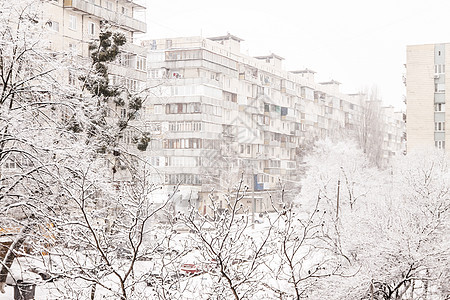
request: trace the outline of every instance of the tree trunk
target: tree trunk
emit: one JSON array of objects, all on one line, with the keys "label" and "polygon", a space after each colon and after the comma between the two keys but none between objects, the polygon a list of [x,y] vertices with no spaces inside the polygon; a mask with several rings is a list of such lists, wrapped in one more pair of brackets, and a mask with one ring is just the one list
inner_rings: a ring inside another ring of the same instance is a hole
[{"label": "tree trunk", "polygon": [[16,238],[16,240],[12,243],[7,252],[3,261],[0,272],[0,292],[5,293],[6,280],[9,273],[12,265],[17,254],[15,254],[24,243],[27,237],[27,235],[31,230],[31,225],[27,224],[29,225],[24,226]]},{"label": "tree trunk", "polygon": [[91,292],[90,299],[93,300],[95,299],[96,288],[96,284],[94,283],[91,289]]}]

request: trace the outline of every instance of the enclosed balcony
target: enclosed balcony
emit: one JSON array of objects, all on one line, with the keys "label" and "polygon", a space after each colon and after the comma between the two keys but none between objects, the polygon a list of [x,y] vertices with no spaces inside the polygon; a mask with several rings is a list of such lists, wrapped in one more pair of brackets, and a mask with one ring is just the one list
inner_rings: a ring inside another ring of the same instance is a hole
[{"label": "enclosed balcony", "polygon": [[144,33],[146,32],[146,23],[121,13],[116,12],[100,6],[96,5],[85,0],[64,0],[64,8],[68,8],[88,14],[92,15],[101,19],[106,20],[110,22],[133,32]]}]

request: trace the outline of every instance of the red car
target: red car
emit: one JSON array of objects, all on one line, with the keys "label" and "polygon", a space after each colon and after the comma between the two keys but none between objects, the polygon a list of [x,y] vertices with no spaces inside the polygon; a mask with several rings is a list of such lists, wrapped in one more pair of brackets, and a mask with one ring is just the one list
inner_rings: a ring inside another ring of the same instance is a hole
[{"label": "red car", "polygon": [[180,270],[187,273],[188,274],[192,275],[193,274],[199,274],[203,272],[203,270],[198,266],[194,264],[182,264]]}]

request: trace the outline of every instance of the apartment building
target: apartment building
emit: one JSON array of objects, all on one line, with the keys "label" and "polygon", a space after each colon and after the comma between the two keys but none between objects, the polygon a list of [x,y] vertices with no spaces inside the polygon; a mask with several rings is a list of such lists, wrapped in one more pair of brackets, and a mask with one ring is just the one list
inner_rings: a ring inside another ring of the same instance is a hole
[{"label": "apartment building", "polygon": [[[144,11],[145,7],[132,0],[49,0],[44,2],[43,18],[49,29],[49,47],[53,50],[59,52],[69,52],[80,59],[89,57],[89,44],[98,38],[101,29],[108,29],[114,32],[122,32],[128,41],[122,48],[117,60],[108,67],[112,84],[124,84],[131,91],[136,91],[145,85],[146,75],[146,53],[142,47],[133,43],[136,34],[146,33],[146,23],[136,18],[137,13]],[[67,80],[69,84],[76,84],[76,76],[69,71]]]},{"label": "apartment building", "polygon": [[[168,191],[179,185],[180,192],[180,205],[186,204],[188,199],[197,201],[200,211],[207,212],[210,191],[215,190],[221,207],[225,207],[225,199],[220,199],[220,193],[231,189],[242,178],[251,191],[244,202],[252,211],[262,211],[272,208],[267,191],[276,190],[281,183],[291,186],[299,184],[302,167],[301,160],[304,150],[312,140],[355,130],[360,119],[364,97],[342,94],[339,89],[340,83],[334,80],[317,84],[314,79],[315,71],[309,70],[284,71],[282,57],[273,53],[265,56],[250,57],[240,53],[241,38],[229,34],[213,38],[187,37],[144,41],[143,45],[148,48],[148,87],[152,87],[154,96],[147,100],[142,118],[153,138],[145,157],[156,169],[154,181],[163,183]],[[389,147],[393,139],[383,145]],[[394,143],[402,143],[396,139]]]},{"label": "apartment building", "polygon": [[[82,66],[90,66],[89,55],[89,44],[98,39],[99,34],[102,29],[108,29],[114,32],[122,32],[128,41],[121,49],[117,59],[108,65],[108,71],[110,78],[110,83],[125,86],[130,93],[136,92],[145,87],[146,77],[146,49],[139,45],[133,43],[136,34],[146,33],[146,23],[134,17],[137,13],[142,11],[146,8],[132,0],[42,0],[35,6],[40,8],[40,15],[46,27],[45,31],[49,49],[59,53],[67,53],[68,57],[72,57],[75,63],[72,65],[78,65],[76,69],[64,71],[62,82],[72,86],[81,84],[78,79]],[[0,169],[0,176],[7,174],[14,174],[21,165],[27,165],[27,161],[12,155]],[[126,109],[120,106],[114,107],[117,115],[112,117],[120,117],[126,115]]]},{"label": "apartment building", "polygon": [[406,80],[405,81],[407,93],[406,97],[407,107],[406,127],[407,129],[408,151],[412,151],[416,149],[429,149],[434,147],[440,149],[444,149],[448,153],[448,145],[450,137],[450,131],[445,129],[445,122],[450,116],[450,112],[446,111],[445,107],[446,103],[446,91],[450,91],[450,82],[446,78],[447,70],[449,70],[450,44],[437,44],[415,45],[407,46]]},{"label": "apartment building", "polygon": [[402,154],[406,154],[406,125],[404,121],[405,115],[403,111],[398,111],[392,106],[383,106],[381,109],[381,114],[384,127],[383,130],[382,163],[381,161],[382,166],[387,166],[393,157]]}]

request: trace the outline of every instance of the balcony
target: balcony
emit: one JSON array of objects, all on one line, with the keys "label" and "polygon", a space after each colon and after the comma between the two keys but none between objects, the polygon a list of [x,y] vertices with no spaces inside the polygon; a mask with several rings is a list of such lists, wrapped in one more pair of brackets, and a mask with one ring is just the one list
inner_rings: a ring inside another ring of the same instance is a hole
[{"label": "balcony", "polygon": [[133,32],[144,33],[146,32],[146,23],[125,15],[107,9],[84,0],[64,0],[64,8],[68,8],[98,17],[98,18],[106,20],[110,22]]}]

